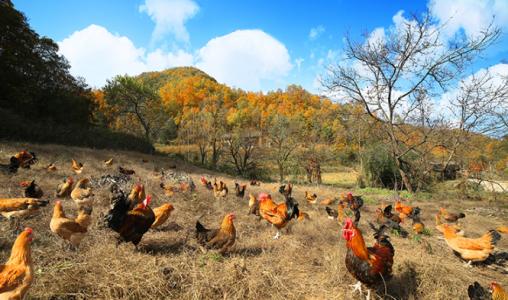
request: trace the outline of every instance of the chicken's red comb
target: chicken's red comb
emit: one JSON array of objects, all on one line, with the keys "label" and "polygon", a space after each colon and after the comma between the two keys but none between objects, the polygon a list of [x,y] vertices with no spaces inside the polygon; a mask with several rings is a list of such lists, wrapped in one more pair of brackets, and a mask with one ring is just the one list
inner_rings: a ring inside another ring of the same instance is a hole
[{"label": "chicken's red comb", "polygon": [[29,233],[30,234],[34,233],[33,232],[33,229],[29,227],[27,227],[23,230]]}]

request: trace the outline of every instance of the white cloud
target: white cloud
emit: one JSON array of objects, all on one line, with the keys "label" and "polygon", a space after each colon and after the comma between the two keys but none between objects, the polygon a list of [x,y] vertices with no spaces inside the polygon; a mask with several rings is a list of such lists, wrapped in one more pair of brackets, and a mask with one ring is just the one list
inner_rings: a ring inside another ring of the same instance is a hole
[{"label": "white cloud", "polygon": [[174,53],[166,53],[159,49],[147,54],[145,49],[136,47],[129,38],[115,34],[110,33],[106,28],[92,24],[85,28],[75,32],[59,43],[60,51],[67,59],[71,66],[71,73],[76,76],[83,76],[91,86],[99,87],[105,84],[106,80],[120,74],[136,75],[144,71],[159,70],[171,67],[178,66],[191,65],[193,61],[192,55],[181,50]]},{"label": "white cloud", "polygon": [[286,76],[292,68],[290,56],[286,47],[282,43],[266,33],[260,30],[238,30],[229,34],[212,39],[202,48],[198,52],[197,67],[201,69],[217,79],[219,81],[234,86],[252,90],[260,89],[262,80],[279,80]]},{"label": "white cloud", "polygon": [[464,29],[467,35],[472,36],[477,35],[480,31],[484,29],[492,22],[494,16],[494,24],[501,27],[508,28],[508,1],[504,0],[485,0],[481,1],[477,0],[431,0],[429,3],[429,8],[432,14],[439,19],[441,23],[447,23],[445,28],[447,36],[451,36],[460,29]]},{"label": "white cloud", "polygon": [[155,28],[152,34],[153,41],[159,40],[167,34],[173,34],[177,40],[188,42],[189,40],[189,35],[185,27],[185,22],[196,14],[199,10],[199,6],[192,0],[145,0],[145,3],[139,7],[139,11],[147,13],[155,23]]},{"label": "white cloud", "polygon": [[309,33],[309,38],[310,40],[314,40],[316,39],[325,32],[325,27],[321,25],[318,26],[313,28],[312,27]]}]

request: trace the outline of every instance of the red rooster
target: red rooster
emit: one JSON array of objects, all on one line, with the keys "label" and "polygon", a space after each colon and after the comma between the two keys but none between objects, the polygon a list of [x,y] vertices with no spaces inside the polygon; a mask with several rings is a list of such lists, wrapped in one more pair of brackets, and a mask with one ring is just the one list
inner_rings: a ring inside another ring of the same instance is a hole
[{"label": "red rooster", "polygon": [[[361,284],[363,283],[369,286],[385,281],[391,277],[392,273],[393,258],[394,254],[394,249],[387,236],[383,232],[387,227],[383,225],[378,229],[371,224],[370,225],[375,231],[374,235],[376,242],[373,247],[366,247],[361,231],[356,226],[350,218],[346,218],[342,232],[343,237],[346,241],[347,252],[345,260],[346,266],[349,272],[359,281],[354,286],[354,292],[358,289],[361,294]],[[370,290],[367,291],[367,299],[370,299]]]}]

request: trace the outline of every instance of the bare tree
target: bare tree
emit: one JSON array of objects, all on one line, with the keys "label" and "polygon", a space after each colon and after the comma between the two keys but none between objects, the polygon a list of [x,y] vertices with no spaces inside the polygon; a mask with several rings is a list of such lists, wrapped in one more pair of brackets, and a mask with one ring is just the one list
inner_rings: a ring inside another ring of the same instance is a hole
[{"label": "bare tree", "polygon": [[426,115],[415,126],[422,126],[422,120],[431,123],[427,98],[443,92],[462,74],[466,66],[500,36],[500,29],[490,26],[475,37],[456,37],[448,40],[442,35],[443,25],[438,24],[428,13],[421,18],[415,15],[409,20],[404,20],[381,36],[375,35],[366,36],[362,42],[357,42],[347,37],[344,51],[345,61],[329,67],[328,76],[323,80],[323,84],[328,91],[346,99],[362,104],[370,117],[380,124],[389,142],[390,150],[393,156],[404,185],[410,192],[414,191],[412,179],[408,173],[413,167],[406,157],[427,142],[427,135],[423,135],[419,140],[409,139],[404,129],[410,124],[415,114]]},{"label": "bare tree", "polygon": [[238,175],[246,175],[249,170],[255,169],[254,154],[256,147],[256,142],[257,138],[253,136],[246,130],[242,128],[233,128],[227,135],[226,133],[224,140],[228,151],[230,156],[230,161],[233,165],[237,171]]}]

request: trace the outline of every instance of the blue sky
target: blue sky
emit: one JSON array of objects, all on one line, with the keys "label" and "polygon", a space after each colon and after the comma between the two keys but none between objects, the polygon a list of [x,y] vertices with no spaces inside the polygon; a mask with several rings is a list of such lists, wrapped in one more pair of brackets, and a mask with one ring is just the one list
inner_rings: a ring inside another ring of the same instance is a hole
[{"label": "blue sky", "polygon": [[[29,0],[14,0],[15,7],[25,13],[31,26],[40,34],[48,36],[60,43],[61,51],[70,61],[72,74],[84,77],[91,86],[100,87],[110,78],[118,74],[128,74],[135,75],[144,71],[156,70],[183,65],[195,65],[226,84],[250,90],[267,90],[282,88],[289,84],[299,84],[311,91],[318,92],[319,88],[316,78],[323,73],[323,66],[339,59],[345,32],[358,37],[363,33],[393,25],[393,18],[402,9],[406,17],[413,12],[420,13],[429,8],[438,19],[453,17],[450,30],[472,31],[489,22],[492,15],[496,15],[495,21],[508,32],[508,0],[443,0],[415,1],[394,0],[386,1],[348,1],[344,0],[324,1],[267,1],[155,0],[74,1],[58,0],[37,1]],[[474,68],[489,67],[508,59],[508,39],[505,33],[501,40]]]}]

